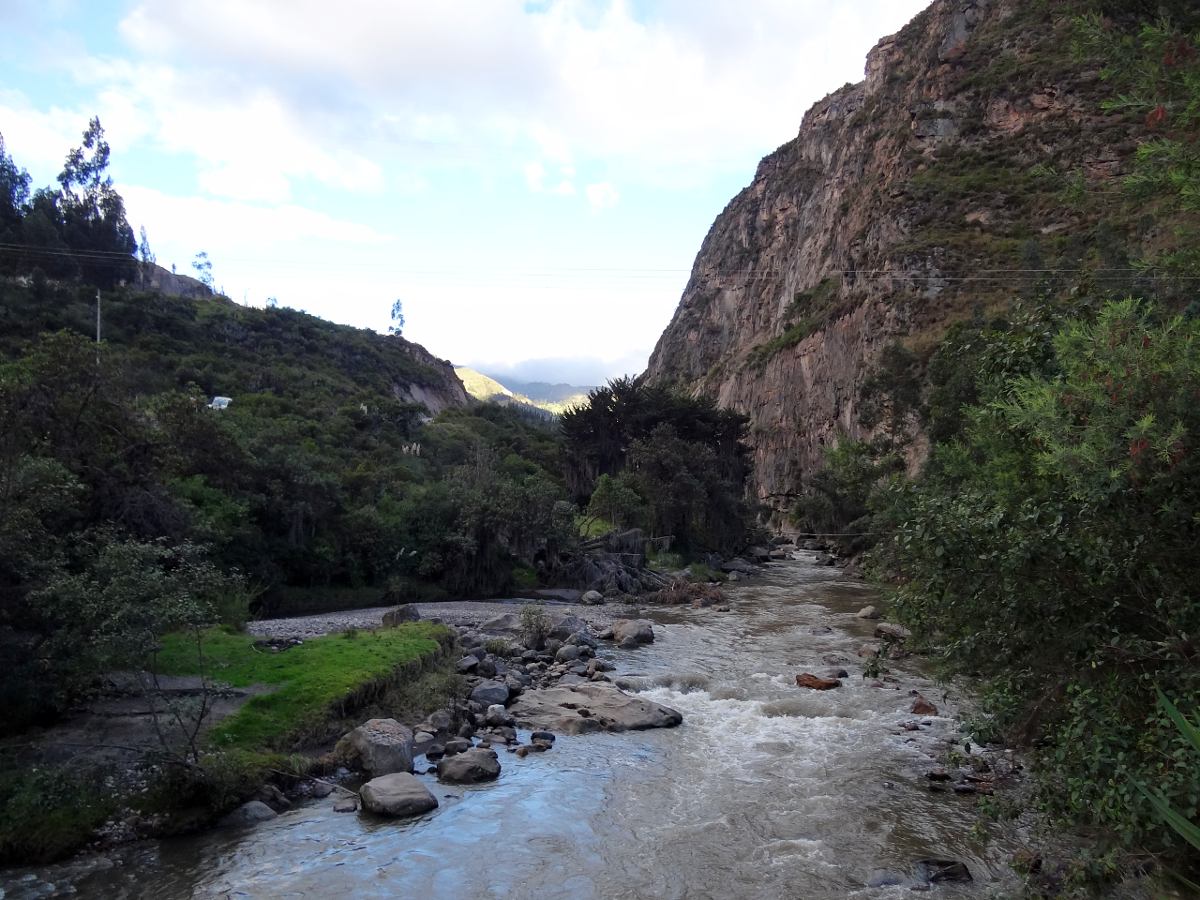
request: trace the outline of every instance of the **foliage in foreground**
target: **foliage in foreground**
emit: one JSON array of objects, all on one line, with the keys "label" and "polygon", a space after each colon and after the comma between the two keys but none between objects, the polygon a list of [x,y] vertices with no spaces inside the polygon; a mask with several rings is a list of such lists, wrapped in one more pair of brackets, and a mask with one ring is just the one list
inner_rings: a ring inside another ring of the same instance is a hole
[{"label": "foliage in foreground", "polygon": [[1124,845],[1168,849],[1173,840],[1138,785],[1151,786],[1187,818],[1200,811],[1200,771],[1188,760],[1189,746],[1154,700],[1161,684],[1191,705],[1200,694],[1197,637],[1200,630],[1195,551],[1200,534],[1200,320],[1163,317],[1129,299],[1104,306],[1095,321],[1069,321],[1053,339],[1052,370],[987,382],[978,403],[966,409],[962,434],[935,447],[924,478],[912,484],[898,480],[878,498],[881,523],[895,534],[877,549],[878,568],[898,584],[893,603],[903,618],[926,634],[948,666],[988,677],[997,724],[1012,736],[1039,744],[1047,808],[1097,825]]}]

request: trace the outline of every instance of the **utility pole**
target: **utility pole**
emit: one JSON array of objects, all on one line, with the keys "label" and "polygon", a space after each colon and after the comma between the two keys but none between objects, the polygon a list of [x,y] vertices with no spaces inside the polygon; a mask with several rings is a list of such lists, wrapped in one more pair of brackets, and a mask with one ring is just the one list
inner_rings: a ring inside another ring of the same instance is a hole
[{"label": "utility pole", "polygon": [[100,353],[101,331],[101,294],[99,289],[96,289],[96,362],[98,367],[100,363]]}]

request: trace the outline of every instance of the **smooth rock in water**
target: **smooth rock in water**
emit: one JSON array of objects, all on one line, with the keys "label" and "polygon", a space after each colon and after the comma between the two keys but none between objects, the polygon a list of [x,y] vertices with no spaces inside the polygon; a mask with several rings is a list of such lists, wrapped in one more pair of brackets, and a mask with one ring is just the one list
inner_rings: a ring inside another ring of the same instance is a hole
[{"label": "smooth rock in water", "polygon": [[911,631],[903,626],[898,624],[885,622],[877,625],[875,629],[874,636],[882,639],[886,638],[895,641],[904,641],[911,637]]},{"label": "smooth rock in water", "polygon": [[553,744],[556,740],[556,736],[552,732],[544,730],[536,730],[531,733],[530,740],[533,741],[541,741]]},{"label": "smooth rock in water", "polygon": [[452,756],[466,751],[472,748],[472,741],[466,738],[459,737],[447,741],[443,749],[443,756]]},{"label": "smooth rock in water", "polygon": [[880,656],[880,644],[868,643],[863,645],[858,649],[857,654],[860,657],[872,658]]},{"label": "smooth rock in water", "polygon": [[513,727],[506,725],[499,725],[492,728],[494,736],[502,740],[508,744],[516,743],[518,739],[516,731]]},{"label": "smooth rock in water", "polygon": [[443,756],[445,752],[443,744],[433,743],[425,750],[426,759],[430,761],[435,761]]},{"label": "smooth rock in water", "polygon": [[770,552],[768,548],[757,546],[747,549],[747,555],[757,562],[762,562],[770,560]]},{"label": "smooth rock in water", "polygon": [[414,736],[412,731],[394,719],[370,719],[346,735],[336,745],[334,754],[339,761],[361,769],[374,777],[400,772],[412,772]]},{"label": "smooth rock in water", "polygon": [[829,626],[825,625],[818,625],[810,628],[810,634],[815,635],[826,635],[832,633],[833,629]]},{"label": "smooth rock in water", "polygon": [[925,698],[920,693],[916,693],[911,708],[912,713],[918,715],[938,715],[938,709],[934,704]]},{"label": "smooth rock in water", "polygon": [[418,610],[410,604],[404,604],[388,611],[384,613],[382,623],[386,627],[393,627],[408,622],[420,621],[420,615]]},{"label": "smooth rock in water", "polygon": [[618,644],[622,644],[631,639],[637,643],[650,643],[654,641],[654,634],[651,621],[643,619],[632,620],[626,619],[618,619],[612,623],[613,638]]},{"label": "smooth rock in water", "polygon": [[510,690],[506,684],[494,681],[485,681],[476,686],[470,694],[470,699],[483,705],[485,709],[489,706],[496,704],[505,704],[509,698]]},{"label": "smooth rock in water", "polygon": [[420,814],[438,807],[438,801],[425,785],[414,776],[407,773],[395,773],[373,779],[362,786],[360,793],[363,809],[378,815],[393,817],[406,817]]},{"label": "smooth rock in water", "polygon": [[310,794],[315,798],[322,799],[330,795],[334,791],[335,786],[327,782],[321,781],[313,781],[310,786]]},{"label": "smooth rock in water", "polygon": [[586,682],[568,684],[565,677],[556,687],[526,692],[509,710],[520,727],[569,734],[579,734],[600,731],[619,731],[678,726],[683,716],[676,710],[624,692],[612,684],[603,682]]},{"label": "smooth rock in water", "polygon": [[261,786],[255,795],[255,799],[264,803],[273,809],[277,813],[285,811],[291,808],[292,804],[278,787],[272,784],[268,783]]},{"label": "smooth rock in water", "polygon": [[237,827],[257,824],[277,817],[278,813],[261,800],[251,800],[231,812],[218,821],[218,825],[222,827]]},{"label": "smooth rock in water", "polygon": [[857,618],[866,619],[876,619],[880,618],[880,613],[873,605],[869,605],[862,608],[856,615]]},{"label": "smooth rock in water", "polygon": [[741,575],[737,571],[733,571],[728,574],[728,582],[737,582],[741,580]]},{"label": "smooth rock in water", "polygon": [[966,865],[956,860],[929,858],[916,861],[918,875],[922,880],[935,883],[962,883],[971,882],[973,879]]},{"label": "smooth rock in water", "polygon": [[451,757],[444,758],[438,765],[438,781],[460,784],[473,784],[496,779],[500,775],[501,768],[497,754],[492,749],[474,748]]},{"label": "smooth rock in water", "polygon": [[593,590],[589,590],[582,595],[581,600],[585,605],[600,605],[604,604],[605,600],[604,596],[599,591]]},{"label": "smooth rock in water", "polygon": [[835,679],[848,678],[850,673],[845,669],[839,668],[830,671],[825,677]]},{"label": "smooth rock in water", "polygon": [[334,813],[352,813],[357,811],[358,807],[358,797],[340,797],[334,800],[333,809]]},{"label": "smooth rock in water", "polygon": [[837,679],[824,679],[811,673],[803,673],[796,676],[796,683],[799,687],[822,691],[836,688],[841,686],[841,681]]}]

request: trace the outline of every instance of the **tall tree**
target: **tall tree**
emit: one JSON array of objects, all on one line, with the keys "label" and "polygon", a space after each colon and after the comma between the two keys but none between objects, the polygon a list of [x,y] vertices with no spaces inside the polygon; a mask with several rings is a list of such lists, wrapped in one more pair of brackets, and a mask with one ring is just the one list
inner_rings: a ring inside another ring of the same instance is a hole
[{"label": "tall tree", "polygon": [[[3,134],[0,134],[0,244],[20,244],[22,218],[30,197],[30,177],[26,171],[18,168],[6,150]],[[0,270],[9,271],[16,260],[15,253],[7,251],[0,247]]]},{"label": "tall tree", "polygon": [[111,287],[134,276],[136,269],[134,255],[138,247],[133,230],[126,218],[123,200],[114,188],[108,172],[110,149],[98,118],[93,117],[84,133],[81,146],[70,150],[58,179],[61,187],[60,211],[63,239],[75,253],[83,279],[101,287]]}]

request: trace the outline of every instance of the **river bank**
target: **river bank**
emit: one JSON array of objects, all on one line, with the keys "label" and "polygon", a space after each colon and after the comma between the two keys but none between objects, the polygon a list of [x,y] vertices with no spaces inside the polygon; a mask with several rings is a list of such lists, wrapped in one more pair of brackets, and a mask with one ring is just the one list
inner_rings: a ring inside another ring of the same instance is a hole
[{"label": "river bank", "polygon": [[[447,786],[421,775],[441,803],[430,813],[400,823],[334,813],[328,800],[310,800],[251,830],[218,832],[121,848],[89,870],[83,862],[4,876],[9,897],[35,896],[49,883],[111,897],[185,897],[321,895],[390,896],[399,893],[598,897],[879,897],[907,895],[909,888],[885,882],[919,883],[918,861],[932,858],[962,861],[975,880],[968,884],[937,884],[940,896],[984,896],[1016,881],[1006,861],[1021,844],[1009,827],[981,824],[974,797],[930,790],[929,773],[943,767],[951,746],[966,758],[983,757],[977,748],[964,748],[957,718],[963,698],[931,681],[914,658],[885,662],[895,683],[862,677],[866,662],[856,651],[874,636],[875,623],[855,615],[875,598],[870,589],[833,569],[786,561],[726,589],[730,612],[684,608],[647,609],[657,640],[630,651],[600,650],[616,666],[610,677],[643,698],[680,711],[683,721],[675,730],[560,736],[551,751],[522,757],[501,752],[501,777],[487,784]],[[796,687],[795,675],[835,667],[848,672],[837,689],[814,691]],[[935,703],[938,715],[914,716],[912,689]]]}]

